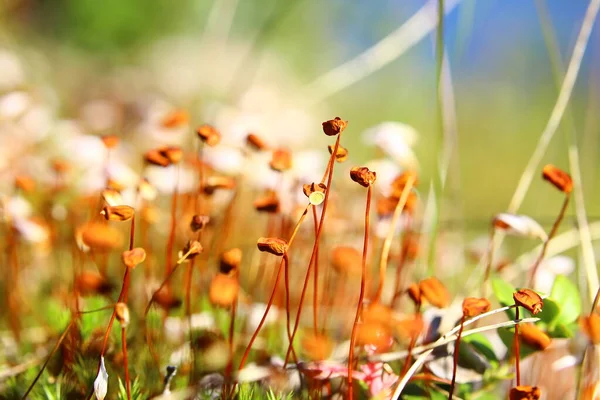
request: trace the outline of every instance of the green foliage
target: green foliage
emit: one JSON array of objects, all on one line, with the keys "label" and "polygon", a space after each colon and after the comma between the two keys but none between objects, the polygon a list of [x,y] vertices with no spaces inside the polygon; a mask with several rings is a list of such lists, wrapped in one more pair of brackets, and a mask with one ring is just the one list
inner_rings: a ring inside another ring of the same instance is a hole
[{"label": "green foliage", "polygon": [[[89,338],[94,330],[98,329],[100,327],[104,327],[108,322],[112,308],[107,310],[103,310],[91,313],[85,313],[81,315],[81,333],[84,340]],[[109,305],[109,303],[104,296],[91,296],[85,298],[85,310],[96,310]]]},{"label": "green foliage", "polygon": [[49,299],[46,304],[47,304],[46,312],[48,317],[47,319],[48,323],[55,332],[61,332],[65,329],[71,318],[69,310],[64,307],[64,305],[53,299]]},{"label": "green foliage", "polygon": [[463,343],[470,344],[472,346],[482,355],[489,361],[497,362],[498,360],[494,352],[493,347],[490,341],[481,333],[477,333],[472,335],[466,336],[461,339]]},{"label": "green foliage", "polygon": [[559,324],[568,325],[576,321],[581,313],[581,301],[579,292],[575,284],[570,281],[567,277],[560,275],[556,277],[550,296],[556,303],[560,305],[558,314],[553,322]]},{"label": "green foliage", "polygon": [[[494,294],[499,302],[503,306],[509,306],[514,304],[513,293],[515,292],[515,288],[504,280],[498,278],[494,278],[491,283]],[[514,309],[510,309],[506,311],[506,312],[510,319],[514,319],[516,315]]]},{"label": "green foliage", "polygon": [[[131,382],[131,400],[142,400],[147,397],[143,396],[140,383],[137,377]],[[128,400],[127,393],[123,380],[122,382],[120,376],[118,380],[119,384],[119,391],[118,396],[119,400]]]}]

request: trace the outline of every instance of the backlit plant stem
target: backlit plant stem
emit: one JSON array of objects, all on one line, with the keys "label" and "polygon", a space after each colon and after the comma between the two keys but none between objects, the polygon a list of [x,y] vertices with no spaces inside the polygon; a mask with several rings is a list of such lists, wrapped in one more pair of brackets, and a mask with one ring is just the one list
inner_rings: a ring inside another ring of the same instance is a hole
[{"label": "backlit plant stem", "polygon": [[174,168],[176,168],[176,181],[173,190],[172,198],[171,203],[171,212],[170,231],[169,233],[166,251],[166,264],[165,275],[168,276],[171,272],[173,268],[173,259],[172,261],[173,253],[173,249],[175,240],[176,232],[176,221],[177,201],[178,197],[179,175],[179,166],[175,164]]},{"label": "backlit plant stem", "polygon": [[127,396],[127,400],[131,400],[131,387],[129,371],[128,355],[127,351],[126,332],[126,328],[122,324],[121,329],[121,336],[123,356],[123,363],[125,371],[125,381]]},{"label": "backlit plant stem", "polygon": [[[308,266],[299,302],[299,306],[295,321],[294,328],[292,332],[292,343],[298,328],[301,316],[302,307],[310,275],[311,269],[317,253],[320,238],[324,224],[328,202],[331,191],[331,185],[333,176],[335,156],[339,148],[341,134],[338,134],[333,151],[332,152],[328,166],[328,173],[327,182],[320,221]],[[288,348],[284,364],[285,366],[289,360],[290,352],[290,348]]]},{"label": "backlit plant stem", "polygon": [[[314,335],[318,335],[318,290],[319,268],[319,250],[317,247],[314,264],[314,268],[313,285],[314,283],[313,292],[313,327]],[[315,239],[318,232],[318,221],[317,212],[315,207],[312,208],[314,226],[315,234]]]},{"label": "backlit plant stem", "polygon": [[[516,386],[520,386],[520,348],[518,334],[519,336],[519,324],[517,323],[515,324],[514,343],[515,360],[516,380]],[[519,322],[519,308],[518,305],[515,309],[516,314],[515,315],[515,320]]]},{"label": "backlit plant stem", "polygon": [[[130,268],[125,265],[125,270],[121,290],[118,299],[116,303],[122,302],[126,304],[127,302],[128,292],[130,284]],[[117,310],[114,306],[104,337],[102,347],[100,354],[100,360],[105,354],[109,337],[116,315]],[[130,238],[129,249],[133,249],[135,233],[135,213],[131,220]],[[126,385],[130,385],[128,369],[125,365],[126,373]],[[123,340],[123,351],[126,352],[126,342]],[[100,371],[101,361],[99,361],[97,374]]]},{"label": "backlit plant stem", "polygon": [[[453,370],[451,383],[449,391],[449,395],[448,400],[452,400],[456,381],[456,377],[458,365],[459,355],[460,342],[462,334],[464,328],[464,324],[466,317],[464,313],[460,323],[460,327],[455,344],[454,350],[453,365]],[[518,315],[517,318],[518,320]]]},{"label": "backlit plant stem", "polygon": [[[276,273],[275,281],[272,292],[268,301],[265,311],[246,348],[243,356],[240,363],[239,370],[243,369],[248,357],[253,344],[257,337],[265,322],[275,297],[282,270],[286,259],[282,258]],[[296,225],[288,243],[288,252],[295,238],[300,226],[307,214],[308,210],[311,205],[309,204],[304,211],[302,215]]]},{"label": "backlit plant stem", "polygon": [[358,303],[350,340],[350,345],[348,363],[348,399],[353,399],[352,373],[353,365],[355,343],[358,324],[362,313],[365,291],[367,268],[367,258],[369,238],[370,211],[372,192],[372,186],[370,184],[367,192],[367,197],[365,215],[365,227],[363,248],[361,282]]},{"label": "backlit plant stem", "polygon": [[[231,395],[233,391],[233,387],[229,386],[229,381],[231,378],[231,374],[233,369],[234,347],[235,321],[237,308],[238,296],[236,296],[231,307],[230,318],[229,330],[228,334],[229,356],[229,360],[225,370],[225,376],[223,388],[224,388],[224,393],[226,398]],[[239,281],[239,276],[237,270],[234,273],[237,281]]]},{"label": "backlit plant stem", "polygon": [[535,276],[539,266],[545,255],[550,240],[554,237],[558,230],[560,224],[566,213],[568,206],[570,198],[570,193],[567,193],[564,200],[560,211],[558,215],[546,240],[544,241],[541,252],[533,265],[529,283],[529,287],[533,287]]},{"label": "backlit plant stem", "polygon": [[373,299],[373,303],[378,303],[381,297],[385,280],[387,266],[390,250],[396,227],[413,186],[415,179],[414,175],[410,175],[408,179],[399,199],[394,211],[388,233],[383,244],[382,253],[379,268],[379,284],[374,298]]},{"label": "backlit plant stem", "polygon": [[495,235],[496,231],[495,227],[492,222],[492,226],[490,232],[490,236],[488,248],[487,261],[483,281],[481,289],[482,291],[482,297],[486,297],[486,291],[487,291],[486,287],[488,282],[490,278],[493,262],[493,257],[495,250]]}]

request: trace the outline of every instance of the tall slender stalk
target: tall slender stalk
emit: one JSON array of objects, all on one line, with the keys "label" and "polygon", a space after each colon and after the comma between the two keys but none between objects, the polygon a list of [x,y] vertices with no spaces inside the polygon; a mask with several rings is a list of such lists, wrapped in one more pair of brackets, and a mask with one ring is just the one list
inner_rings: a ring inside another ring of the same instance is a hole
[{"label": "tall slender stalk", "polygon": [[367,193],[367,197],[365,213],[365,226],[363,248],[361,281],[360,290],[356,313],[352,329],[348,361],[348,399],[353,399],[353,394],[352,375],[355,343],[358,324],[362,314],[365,291],[367,268],[367,258],[369,238],[370,215],[370,211],[372,192],[372,186],[369,185]]},{"label": "tall slender stalk", "polygon": [[[327,175],[327,181],[325,193],[325,197],[323,204],[320,221],[308,266],[299,301],[299,306],[294,325],[294,328],[292,332],[292,343],[298,328],[302,310],[302,306],[309,280],[311,269],[317,253],[320,238],[324,224],[328,202],[331,191],[331,185],[333,176],[335,157],[339,148],[341,133],[336,136],[337,138],[330,159],[326,173]],[[291,349],[288,348],[284,364],[285,366],[289,360]]]},{"label": "tall slender stalk", "polygon": [[548,245],[550,241],[556,234],[558,230],[560,224],[563,219],[569,204],[570,197],[570,193],[567,193],[564,200],[560,211],[552,227],[552,228],[542,246],[541,252],[533,265],[531,269],[531,273],[529,281],[529,286],[533,288],[533,285],[536,273],[541,262],[545,256]]},{"label": "tall slender stalk", "polygon": [[376,293],[373,299],[373,303],[379,302],[382,294],[386,275],[387,264],[388,262],[391,245],[398,221],[406,204],[407,200],[414,183],[415,179],[414,175],[411,174],[408,179],[402,192],[399,200],[395,208],[387,235],[383,244],[379,268],[379,281]]}]

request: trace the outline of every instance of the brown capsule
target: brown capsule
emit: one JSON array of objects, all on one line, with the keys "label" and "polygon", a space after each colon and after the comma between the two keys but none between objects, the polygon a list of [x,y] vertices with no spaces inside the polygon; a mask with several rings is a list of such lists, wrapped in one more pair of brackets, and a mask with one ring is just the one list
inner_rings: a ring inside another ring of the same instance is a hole
[{"label": "brown capsule", "polygon": [[159,212],[155,206],[147,205],[142,209],[141,213],[141,217],[143,221],[150,225],[155,224],[158,220],[159,216]]},{"label": "brown capsule", "polygon": [[274,255],[279,256],[283,256],[287,252],[288,248],[288,244],[286,240],[279,238],[268,238],[262,237],[258,239],[257,244],[258,249],[263,252],[267,252]]},{"label": "brown capsule", "polygon": [[[338,149],[336,153],[335,158],[337,162],[341,163],[347,160],[349,155],[348,150],[340,145],[338,145]],[[334,147],[335,146],[329,145],[328,144],[328,148],[330,155],[333,153]]]},{"label": "brown capsule", "polygon": [[237,299],[239,289],[239,285],[237,279],[232,276],[219,273],[212,280],[209,287],[209,301],[215,306],[230,308]]},{"label": "brown capsule", "polygon": [[338,246],[332,250],[331,257],[331,261],[333,269],[340,274],[347,275],[357,276],[361,274],[362,266],[362,255],[358,250],[352,247],[342,246]]},{"label": "brown capsule", "polygon": [[521,306],[529,311],[534,315],[535,315],[542,311],[543,304],[543,300],[540,295],[532,290],[524,288],[526,289],[521,289],[513,293],[513,298],[517,306]]},{"label": "brown capsule", "polygon": [[416,186],[418,183],[418,177],[416,171],[412,170],[407,170],[395,178],[391,185],[392,191],[392,196],[395,197],[400,198],[401,195],[409,180],[412,179],[412,187]]},{"label": "brown capsule", "polygon": [[112,149],[116,147],[119,143],[120,142],[120,138],[118,136],[114,135],[105,135],[101,137],[101,139],[104,145],[107,149]]},{"label": "brown capsule", "polygon": [[334,136],[340,134],[346,127],[349,121],[344,121],[339,117],[335,117],[334,119],[326,121],[322,123],[323,132],[329,136]]},{"label": "brown capsule", "polygon": [[273,213],[278,213],[280,209],[280,203],[278,197],[274,191],[267,191],[267,193],[256,199],[253,204],[256,210],[260,212]]},{"label": "brown capsule", "polygon": [[120,192],[126,189],[126,185],[112,178],[109,178],[106,185],[107,189],[114,190]]},{"label": "brown capsule", "polygon": [[167,311],[180,307],[182,303],[181,299],[177,298],[172,292],[168,286],[165,286],[154,294],[154,302],[162,308]]},{"label": "brown capsule", "polygon": [[236,183],[235,179],[230,177],[224,176],[211,176],[206,179],[204,186],[204,192],[209,195],[213,194],[216,190],[220,189],[227,190],[231,190],[236,187]]},{"label": "brown capsule", "polygon": [[268,149],[268,146],[258,135],[251,133],[247,135],[246,139],[246,143],[251,147],[256,150],[260,151]]},{"label": "brown capsule", "polygon": [[221,139],[221,135],[217,129],[210,125],[206,124],[196,128],[196,132],[198,136],[202,141],[202,142],[211,147],[213,147],[220,143]]},{"label": "brown capsule", "polygon": [[579,325],[581,330],[587,335],[590,340],[591,344],[600,344],[600,315],[595,312],[587,316],[583,316],[579,318]]},{"label": "brown capsule", "polygon": [[148,151],[144,155],[144,161],[149,164],[162,167],[167,167],[172,164],[169,159],[157,149],[153,149]]},{"label": "brown capsule", "polygon": [[303,184],[303,193],[308,197],[309,201],[312,205],[319,205],[323,202],[325,198],[326,186],[322,183],[318,183],[314,183],[308,184]]},{"label": "brown capsule", "polygon": [[123,203],[123,199],[119,191],[112,189],[106,189],[102,191],[101,195],[104,202],[110,206],[116,206]]},{"label": "brown capsule", "polygon": [[369,345],[374,347],[375,352],[380,353],[388,351],[393,346],[393,336],[387,325],[379,322],[365,322],[357,326],[356,337],[356,346],[364,346]]},{"label": "brown capsule", "polygon": [[303,351],[309,359],[315,361],[324,360],[328,359],[331,354],[333,350],[333,343],[329,337],[325,335],[321,334],[308,333],[303,336],[301,342],[301,347]]},{"label": "brown capsule", "polygon": [[566,172],[560,169],[553,165],[549,164],[543,167],[543,178],[555,186],[559,190],[565,193],[570,193],[573,188],[573,183],[570,175]]},{"label": "brown capsule", "polygon": [[391,308],[382,304],[378,303],[372,303],[364,308],[363,315],[363,321],[368,322],[378,322],[383,324],[389,326],[392,321],[393,317],[393,312]]},{"label": "brown capsule", "polygon": [[406,232],[403,238],[402,245],[402,253],[406,260],[415,260],[418,256],[420,247],[419,240],[419,235],[413,232]]},{"label": "brown capsule", "polygon": [[183,150],[178,146],[165,146],[158,149],[161,155],[162,155],[168,160],[170,164],[176,164],[180,162],[183,158]]},{"label": "brown capsule", "polygon": [[115,306],[116,318],[123,327],[127,327],[129,325],[130,321],[130,314],[128,306],[124,303],[123,302],[119,302],[115,304]]},{"label": "brown capsule", "polygon": [[541,396],[541,392],[540,388],[536,387],[528,386],[522,385],[524,386],[518,386],[510,389],[509,396],[509,400],[539,400]]},{"label": "brown capsule", "polygon": [[353,167],[350,172],[350,176],[353,181],[359,184],[364,187],[368,187],[376,182],[376,172],[372,171],[365,167]]},{"label": "brown capsule", "polygon": [[58,174],[63,174],[67,172],[71,169],[71,166],[69,162],[63,159],[54,159],[51,164],[53,171]]},{"label": "brown capsule", "polygon": [[203,247],[199,241],[195,240],[189,240],[179,254],[179,258],[178,263],[182,263],[182,262],[190,260],[194,258],[203,251]]},{"label": "brown capsule", "polygon": [[198,232],[204,229],[208,224],[210,220],[210,217],[205,215],[194,215],[190,223],[190,227],[193,232]]},{"label": "brown capsule", "polygon": [[175,110],[164,116],[164,117],[161,121],[161,125],[166,128],[174,128],[179,127],[188,123],[189,119],[189,114],[184,110]]},{"label": "brown capsule", "polygon": [[36,184],[32,177],[31,177],[27,175],[19,175],[15,177],[15,188],[22,191],[26,193],[30,193],[34,191],[36,187]]},{"label": "brown capsule", "polygon": [[138,265],[145,261],[146,257],[146,251],[142,248],[138,247],[131,250],[124,251],[122,254],[122,260],[125,265],[129,268],[134,268]]},{"label": "brown capsule", "polygon": [[447,307],[450,303],[450,295],[445,287],[438,279],[434,277],[430,277],[421,281],[419,284],[419,288],[423,297],[432,305],[439,308],[443,308]]},{"label": "brown capsule", "polygon": [[382,197],[377,200],[376,206],[378,217],[389,217],[393,214],[398,203],[398,199],[390,197]]},{"label": "brown capsule", "polygon": [[234,270],[238,270],[241,264],[242,260],[242,250],[238,248],[232,248],[222,253],[220,259],[220,265],[219,269],[221,273],[228,274]]},{"label": "brown capsule", "polygon": [[403,209],[403,213],[410,214],[410,215],[414,214],[416,208],[418,203],[418,197],[416,193],[417,192],[411,191],[408,195],[406,202]]},{"label": "brown capsule", "polygon": [[88,271],[83,271],[82,273],[78,274],[75,280],[75,286],[81,295],[86,295],[105,294],[110,293],[114,286],[104,277],[96,272]]},{"label": "brown capsule", "polygon": [[97,251],[108,251],[116,249],[122,246],[123,237],[120,231],[104,223],[88,223],[81,228],[81,238],[84,244]]},{"label": "brown capsule", "polygon": [[395,331],[399,338],[409,341],[416,340],[420,334],[424,331],[425,325],[424,321],[421,314],[415,314],[406,317],[394,323]]},{"label": "brown capsule", "polygon": [[292,165],[292,155],[290,151],[286,149],[281,148],[273,151],[271,160],[269,164],[271,168],[276,171],[281,172],[291,169]]},{"label": "brown capsule", "polygon": [[422,298],[420,289],[418,284],[413,282],[409,286],[407,290],[408,295],[415,304],[415,305],[420,306],[422,303]]},{"label": "brown capsule", "polygon": [[549,347],[552,341],[550,337],[539,328],[533,324],[519,324],[519,334],[522,342],[532,348],[536,350],[544,350]]},{"label": "brown capsule", "polygon": [[491,306],[490,302],[484,298],[477,298],[469,297],[464,299],[462,305],[463,315],[468,318],[471,318],[487,312],[490,310]]},{"label": "brown capsule", "polygon": [[105,206],[101,212],[105,219],[109,221],[126,221],[134,217],[135,211],[132,207],[124,205],[117,206]]}]

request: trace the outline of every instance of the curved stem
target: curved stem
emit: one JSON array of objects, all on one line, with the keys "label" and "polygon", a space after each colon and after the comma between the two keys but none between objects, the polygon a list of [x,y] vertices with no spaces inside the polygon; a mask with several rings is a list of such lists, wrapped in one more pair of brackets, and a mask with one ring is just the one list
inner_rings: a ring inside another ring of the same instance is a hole
[{"label": "curved stem", "polygon": [[297,356],[293,347],[293,343],[291,334],[290,319],[291,321],[290,312],[290,298],[289,275],[289,257],[287,253],[283,254],[284,268],[284,278],[285,286],[286,308],[286,328],[289,342],[289,346],[291,349],[292,354],[296,363],[298,363]]},{"label": "curved stem", "polygon": [[171,203],[171,215],[170,230],[166,250],[166,265],[165,274],[168,276],[171,272],[173,268],[173,250],[176,234],[176,221],[177,201],[178,197],[179,175],[179,167],[180,166],[176,165],[177,170],[175,186],[174,185]]},{"label": "curved stem", "polygon": [[382,293],[386,275],[387,266],[391,245],[396,228],[396,226],[408,199],[409,194],[412,189],[415,179],[414,175],[411,174],[408,179],[397,204],[394,211],[388,233],[383,244],[382,253],[379,268],[379,282],[377,290],[372,302],[375,303],[379,302]]},{"label": "curved stem", "polygon": [[532,267],[532,271],[530,276],[529,285],[531,287],[533,287],[534,279],[539,266],[545,255],[548,245],[550,241],[555,235],[568,207],[569,202],[570,198],[570,193],[566,194],[566,195],[559,213],[546,240],[545,240],[540,253],[533,266]]},{"label": "curved stem", "polygon": [[365,215],[365,228],[362,261],[362,269],[360,291],[356,313],[351,335],[350,344],[348,363],[348,398],[353,400],[352,372],[353,366],[354,350],[357,328],[362,312],[365,290],[367,267],[366,268],[368,251],[369,235],[370,209],[372,193],[372,186],[369,186],[368,188]]},{"label": "curved stem", "polygon": [[482,297],[486,297],[486,291],[487,291],[486,287],[490,277],[493,263],[493,255],[495,251],[495,236],[496,230],[493,222],[490,233],[490,240],[488,250],[487,261],[484,276],[483,283],[481,288],[482,292]]},{"label": "curved stem", "polygon": [[[302,310],[303,301],[305,296],[312,265],[315,259],[321,234],[324,224],[328,202],[331,191],[331,185],[333,176],[334,164],[334,159],[339,147],[341,134],[338,134],[334,148],[331,155],[328,167],[328,175],[324,202],[318,229],[308,266],[301,294],[299,301],[299,305],[292,334],[292,343],[298,328]],[[285,366],[289,360],[291,350],[288,348],[284,364]]]},{"label": "curved stem", "polygon": [[459,355],[459,350],[460,342],[462,334],[464,327],[464,322],[467,316],[463,315],[455,344],[454,350],[453,365],[453,370],[452,379],[449,391],[449,396],[448,400],[452,400],[455,386],[457,369],[458,365]]},{"label": "curved stem", "polygon": [[[318,283],[319,275],[319,250],[317,246],[314,264],[313,289],[313,327],[314,335],[318,334]],[[317,215],[316,208],[313,207],[313,219],[315,234],[315,239],[318,231],[318,220]]]},{"label": "curved stem", "polygon": [[276,294],[278,285],[283,267],[283,259],[278,268],[277,274],[275,279],[275,283],[264,313],[258,326],[254,332],[246,348],[243,356],[240,363],[239,370],[243,369],[249,355],[252,346],[261,329],[264,324],[273,302],[274,298]]},{"label": "curved stem", "polygon": [[127,400],[131,400],[131,387],[129,371],[129,367],[127,350],[126,333],[126,328],[123,326],[121,326],[121,336],[123,356],[123,360],[125,372],[125,383],[127,395]]},{"label": "curved stem", "polygon": [[70,323],[67,326],[61,335],[38,373],[22,397],[22,400],[25,400],[41,376],[48,364],[53,355],[54,355],[65,338],[70,329],[75,321],[75,319],[71,319]]}]

